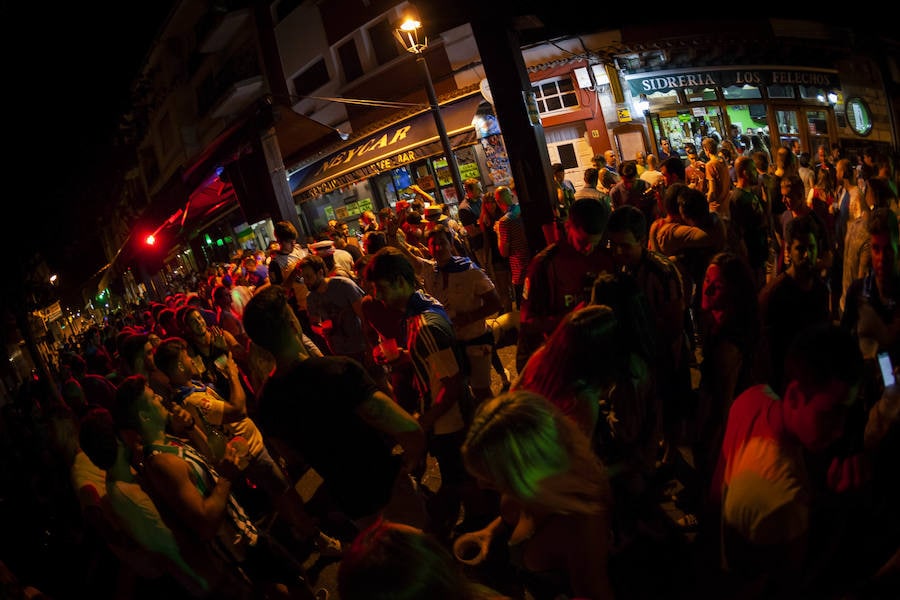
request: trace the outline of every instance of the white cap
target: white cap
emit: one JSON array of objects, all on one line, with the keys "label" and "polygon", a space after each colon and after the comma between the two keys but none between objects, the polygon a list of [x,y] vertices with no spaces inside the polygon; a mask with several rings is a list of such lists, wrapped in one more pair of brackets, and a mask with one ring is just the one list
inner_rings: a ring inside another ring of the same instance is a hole
[{"label": "white cap", "polygon": [[315,255],[326,255],[333,254],[335,249],[333,241],[329,240],[325,240],[313,243],[310,247]]}]

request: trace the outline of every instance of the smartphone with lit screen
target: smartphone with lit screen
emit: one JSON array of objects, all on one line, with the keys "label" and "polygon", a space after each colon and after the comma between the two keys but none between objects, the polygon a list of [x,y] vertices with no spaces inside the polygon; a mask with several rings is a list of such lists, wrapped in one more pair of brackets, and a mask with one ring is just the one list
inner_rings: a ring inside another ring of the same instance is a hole
[{"label": "smartphone with lit screen", "polygon": [[895,385],[895,379],[892,362],[890,356],[887,352],[879,352],[877,356],[879,366],[885,387]]}]

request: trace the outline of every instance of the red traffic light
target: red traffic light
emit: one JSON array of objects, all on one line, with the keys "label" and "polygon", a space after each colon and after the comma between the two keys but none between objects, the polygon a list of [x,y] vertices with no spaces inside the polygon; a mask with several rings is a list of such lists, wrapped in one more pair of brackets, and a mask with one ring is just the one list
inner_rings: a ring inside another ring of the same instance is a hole
[{"label": "red traffic light", "polygon": [[151,234],[146,237],[145,242],[146,244],[151,246],[155,245],[156,241],[155,235]]}]

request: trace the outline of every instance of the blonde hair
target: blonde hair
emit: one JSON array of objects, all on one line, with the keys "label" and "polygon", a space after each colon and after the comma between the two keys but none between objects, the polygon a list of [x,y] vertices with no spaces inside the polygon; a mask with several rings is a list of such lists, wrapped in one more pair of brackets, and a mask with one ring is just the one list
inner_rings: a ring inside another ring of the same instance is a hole
[{"label": "blonde hair", "polygon": [[602,464],[592,450],[587,436],[556,407],[541,395],[523,390],[516,390],[499,396],[481,405],[474,418],[462,448],[466,468],[474,476],[490,482],[502,493],[508,494],[525,506],[537,506],[562,514],[599,514],[608,510],[611,503],[608,479]]}]

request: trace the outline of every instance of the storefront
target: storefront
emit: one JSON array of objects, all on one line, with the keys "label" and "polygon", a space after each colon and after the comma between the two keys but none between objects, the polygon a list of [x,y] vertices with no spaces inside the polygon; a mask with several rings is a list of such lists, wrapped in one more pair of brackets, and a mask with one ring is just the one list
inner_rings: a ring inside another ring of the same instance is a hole
[{"label": "storefront", "polygon": [[758,134],[770,150],[798,140],[801,149],[815,155],[817,147],[824,144],[830,147],[839,143],[835,108],[842,101],[838,71],[833,69],[756,66],[718,67],[625,74],[637,111],[646,115],[653,153],[660,153],[660,139],[667,138],[671,148],[684,157],[684,144],[690,142],[699,148],[702,137],[715,134],[724,140],[738,134],[750,136]]},{"label": "storefront", "polygon": [[[349,142],[338,151],[305,168],[299,181],[291,184],[293,196],[304,221],[314,233],[325,229],[330,219],[348,223],[352,234],[359,230],[358,217],[366,210],[377,211],[385,207],[393,208],[400,199],[410,200],[416,197],[415,186],[433,197],[435,202],[449,205],[453,215],[460,200],[456,194],[432,113],[425,112]],[[492,183],[491,174],[497,172],[494,164],[498,159],[486,157],[480,134],[474,126],[483,98],[477,93],[441,107],[441,115],[459,167],[461,179],[475,178],[487,185]]]}]

